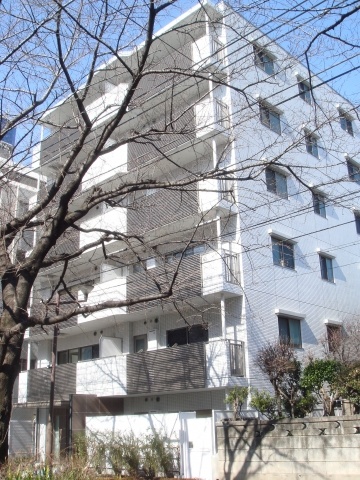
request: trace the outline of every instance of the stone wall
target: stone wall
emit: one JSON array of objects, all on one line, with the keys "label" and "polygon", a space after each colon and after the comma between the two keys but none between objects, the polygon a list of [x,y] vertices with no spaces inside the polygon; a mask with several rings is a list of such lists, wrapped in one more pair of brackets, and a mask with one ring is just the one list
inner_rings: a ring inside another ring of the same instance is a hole
[{"label": "stone wall", "polygon": [[240,480],[245,479],[258,480],[296,480],[333,480],[360,479],[360,415],[350,416],[295,419],[286,419],[279,421],[264,421],[253,419],[245,421],[227,421],[216,425],[218,456],[218,471],[214,479],[223,480]]}]

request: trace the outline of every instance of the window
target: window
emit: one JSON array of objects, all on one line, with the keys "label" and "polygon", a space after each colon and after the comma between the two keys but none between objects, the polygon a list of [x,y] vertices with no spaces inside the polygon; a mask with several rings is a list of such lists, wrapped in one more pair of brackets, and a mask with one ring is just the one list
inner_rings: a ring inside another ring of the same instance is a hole
[{"label": "window", "polygon": [[224,178],[226,179],[221,179],[220,183],[221,193],[221,197],[222,199],[232,203],[235,201],[235,196],[234,192],[235,186],[235,182],[234,178]]},{"label": "window", "polygon": [[265,171],[266,176],[266,180],[267,190],[283,198],[287,199],[288,197],[286,176],[268,167]]},{"label": "window", "polygon": [[351,161],[347,161],[347,164],[349,179],[355,182],[360,183],[360,171],[359,167],[352,162]]},{"label": "window", "polygon": [[81,347],[66,350],[58,352],[57,359],[57,363],[58,365],[70,363],[76,363],[79,361],[89,360],[99,358],[99,344],[89,346]]},{"label": "window", "polygon": [[319,194],[313,193],[313,202],[314,212],[324,218],[326,218],[326,211],[325,202],[325,198],[323,195]]},{"label": "window", "polygon": [[134,336],[134,353],[139,353],[147,351],[147,335],[145,334],[141,334],[143,335]]},{"label": "window", "polygon": [[295,318],[291,318],[282,316],[278,316],[278,320],[280,342],[286,342],[290,343],[293,347],[298,348],[302,348],[301,327],[301,320]]},{"label": "window", "polygon": [[[207,247],[203,244],[199,244],[197,245],[192,247],[188,247],[184,252],[183,257],[184,258],[191,256],[200,254],[205,252]],[[175,261],[179,261],[182,255],[182,251],[176,251],[178,252],[173,252],[166,255],[165,258],[165,262],[167,263],[171,263]]]},{"label": "window", "polygon": [[358,213],[357,212],[354,216],[355,220],[356,230],[357,234],[359,234],[360,236],[360,214]]},{"label": "window", "polygon": [[167,331],[167,343],[168,347],[183,345],[201,342],[208,342],[209,337],[208,332],[207,325],[199,324],[185,327]]},{"label": "window", "polygon": [[260,109],[260,119],[261,123],[275,132],[279,134],[281,134],[280,114],[269,106],[262,104],[261,103],[259,107]]},{"label": "window", "polygon": [[299,95],[301,99],[310,104],[311,104],[311,92],[309,84],[305,83],[307,82],[300,81],[298,84],[299,91]]},{"label": "window", "polygon": [[2,132],[6,129],[9,122],[6,118],[1,118],[0,116],[0,132],[3,136],[1,140],[1,141],[13,146],[15,145],[15,143],[16,129],[14,128],[10,129],[4,133]]},{"label": "window", "polygon": [[230,367],[232,376],[245,376],[244,351],[244,343],[230,343]]},{"label": "window", "polygon": [[326,325],[327,334],[327,338],[328,348],[329,352],[335,352],[339,346],[341,342],[341,335],[342,337],[341,327],[337,325]]},{"label": "window", "polygon": [[238,255],[230,252],[224,252],[225,275],[226,282],[236,284],[238,284],[240,280],[239,264],[239,260]]},{"label": "window", "polygon": [[342,129],[348,133],[353,136],[354,135],[352,121],[348,116],[343,113],[340,113],[340,125]]},{"label": "window", "polygon": [[228,105],[218,99],[215,99],[215,109],[216,121],[219,125],[225,129],[227,129],[230,127],[229,118],[229,112]]},{"label": "window", "polygon": [[306,147],[306,151],[317,158],[319,158],[319,155],[317,137],[314,135],[309,133],[305,133],[305,139]]},{"label": "window", "polygon": [[269,75],[273,75],[275,72],[274,58],[265,51],[256,45],[253,46],[254,49],[255,63],[255,65],[259,67],[263,70]]},{"label": "window", "polygon": [[280,266],[293,269],[295,268],[294,255],[294,247],[292,243],[288,241],[279,239],[272,236],[272,247],[273,261],[274,265]]},{"label": "window", "polygon": [[333,267],[332,262],[332,258],[325,256],[320,254],[319,257],[320,260],[321,278],[329,282],[334,282]]}]

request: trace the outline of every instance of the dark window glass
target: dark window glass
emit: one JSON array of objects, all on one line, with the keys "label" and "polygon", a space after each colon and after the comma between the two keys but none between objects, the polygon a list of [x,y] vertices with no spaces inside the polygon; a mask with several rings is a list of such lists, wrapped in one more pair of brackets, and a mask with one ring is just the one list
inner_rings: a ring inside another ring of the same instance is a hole
[{"label": "dark window glass", "polygon": [[64,364],[68,363],[68,350],[64,351],[58,352],[58,364]]},{"label": "dark window glass", "polygon": [[321,278],[330,282],[334,282],[332,259],[328,257],[319,254],[321,273]]},{"label": "dark window glass", "polygon": [[147,335],[145,334],[143,335],[135,336],[134,339],[134,352],[136,353],[143,352],[147,351]]},{"label": "dark window glass", "polygon": [[188,328],[184,327],[178,329],[167,331],[167,344],[170,348],[171,347],[175,345],[184,345],[188,343],[187,334],[187,329]]},{"label": "dark window glass", "polygon": [[352,122],[350,118],[343,114],[341,114],[340,117],[340,124],[342,129],[348,133],[353,136],[354,135],[353,130]]},{"label": "dark window glass", "polygon": [[325,218],[326,218],[326,212],[325,201],[325,197],[319,194],[313,194],[313,200],[314,212],[319,215]]},{"label": "dark window glass", "polygon": [[265,51],[258,47],[259,46],[254,45],[255,66],[256,65],[262,69],[269,75],[273,75],[275,72],[274,63],[274,59]]},{"label": "dark window glass", "polygon": [[279,333],[280,341],[288,342],[292,345],[297,348],[301,348],[302,344],[301,331],[301,321],[298,319],[279,316],[278,319]]},{"label": "dark window glass", "polygon": [[87,347],[82,347],[80,350],[80,359],[81,361],[88,360],[92,359],[92,346],[85,346]]},{"label": "dark window glass", "polygon": [[281,197],[286,199],[288,198],[287,185],[287,181],[286,176],[270,168],[266,168],[265,172],[266,180],[267,190]]},{"label": "dark window glass", "polygon": [[261,123],[275,132],[279,134],[281,134],[281,129],[280,114],[269,107],[265,105],[260,105],[260,119]]},{"label": "dark window glass", "polygon": [[204,326],[200,324],[201,325],[194,325],[190,327],[188,327],[188,343],[208,342],[208,329],[204,327]]},{"label": "dark window glass", "polygon": [[357,234],[360,234],[360,216],[359,214],[355,214],[355,220],[356,230]]},{"label": "dark window glass", "polygon": [[308,153],[316,157],[317,158],[319,158],[319,153],[317,139],[314,135],[310,134],[306,134],[305,137],[306,149]]},{"label": "dark window glass", "polygon": [[329,352],[335,352],[340,344],[341,340],[341,329],[339,326],[333,325],[326,325],[327,333],[327,339]]},{"label": "dark window glass", "polygon": [[310,86],[305,82],[299,82],[298,85],[299,90],[299,94],[300,98],[301,98],[308,103],[311,104],[311,95]]},{"label": "dark window glass", "polygon": [[293,244],[289,242],[285,241],[272,237],[272,245],[273,261],[274,265],[277,265],[293,269],[295,268],[294,255],[294,251]]},{"label": "dark window glass", "polygon": [[182,345],[201,342],[208,342],[208,329],[204,327],[204,325],[201,324],[197,325],[193,325],[189,327],[184,327],[177,329],[167,331],[167,344],[169,348],[175,345]]},{"label": "dark window glass", "polygon": [[353,163],[349,161],[348,160],[347,164],[349,179],[355,182],[360,183],[360,170],[358,166]]}]

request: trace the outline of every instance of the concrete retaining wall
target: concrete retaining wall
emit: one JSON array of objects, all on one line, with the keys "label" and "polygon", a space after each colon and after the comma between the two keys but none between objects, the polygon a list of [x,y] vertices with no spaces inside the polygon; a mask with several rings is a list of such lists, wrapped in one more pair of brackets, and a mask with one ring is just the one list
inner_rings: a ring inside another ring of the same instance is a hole
[{"label": "concrete retaining wall", "polygon": [[214,478],[221,480],[240,480],[245,479],[258,480],[301,480],[343,480],[350,479],[354,480],[360,478],[360,415],[352,416],[296,419],[287,419],[279,421],[262,421],[258,420],[234,421],[217,424],[216,428],[218,452],[218,472]]}]

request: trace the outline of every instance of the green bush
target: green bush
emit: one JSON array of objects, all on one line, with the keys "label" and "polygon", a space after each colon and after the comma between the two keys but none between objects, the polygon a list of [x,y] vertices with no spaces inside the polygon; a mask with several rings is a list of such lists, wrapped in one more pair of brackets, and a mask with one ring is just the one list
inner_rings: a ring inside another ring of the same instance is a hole
[{"label": "green bush", "polygon": [[260,413],[265,416],[270,420],[279,418],[277,410],[277,402],[275,397],[271,395],[268,391],[260,391],[256,389],[252,389],[252,398],[250,404],[251,407],[255,409]]}]

